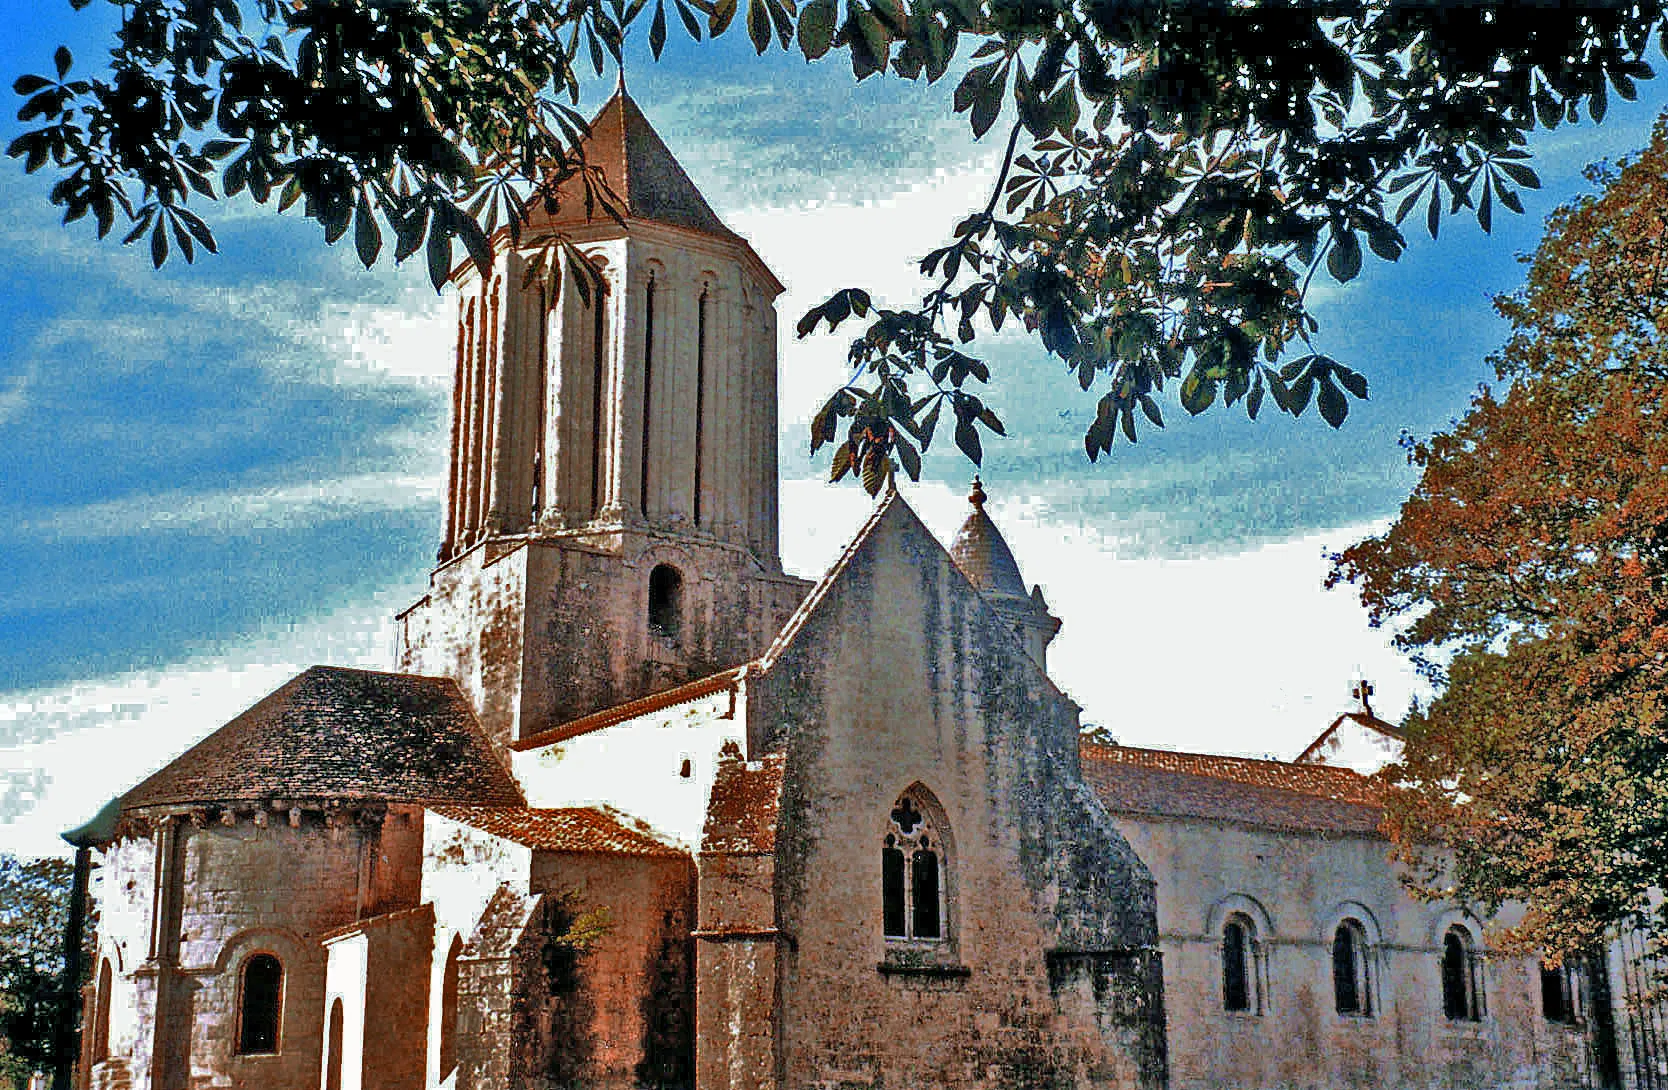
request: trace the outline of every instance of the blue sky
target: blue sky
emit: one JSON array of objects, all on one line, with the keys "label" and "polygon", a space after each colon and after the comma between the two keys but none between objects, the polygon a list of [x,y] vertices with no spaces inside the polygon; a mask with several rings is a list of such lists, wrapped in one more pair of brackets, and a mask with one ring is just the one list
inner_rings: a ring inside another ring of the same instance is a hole
[{"label": "blue sky", "polygon": [[[223,255],[153,271],[142,249],[95,241],[85,223],[62,229],[45,199],[49,181],[8,160],[0,200],[0,257],[14,273],[0,311],[0,705],[0,849],[48,850],[53,834],[311,661],[388,665],[392,613],[421,593],[439,532],[447,405],[449,299],[435,297],[419,268],[364,270],[307,222],[234,202],[210,208]],[[1438,244],[1420,236],[1396,267],[1373,263],[1355,284],[1321,288],[1322,349],[1368,374],[1373,392],[1338,433],[1316,420],[1214,412],[1194,421],[1167,405],[1171,427],[1090,466],[1079,443],[1092,403],[1034,344],[1010,338],[986,346],[998,374],[992,397],[1016,438],[987,446],[986,485],[1029,579],[1038,581],[1067,623],[1053,660],[1063,686],[1126,741],[1288,755],[1342,708],[1352,667],[1380,680],[1381,710],[1395,711],[1414,684],[1344,595],[1321,592],[1322,555],[1391,516],[1413,482],[1395,439],[1403,428],[1423,435],[1461,412],[1501,334],[1488,297],[1514,287],[1548,210],[1582,189],[1581,165],[1640,146],[1667,96],[1656,82],[1637,104],[1616,103],[1605,125],[1559,129],[1534,144],[1545,188],[1486,237],[1473,225],[1450,223]],[[855,84],[842,60],[759,59],[738,36],[698,48],[675,41],[659,66],[638,57],[627,68],[633,95],[725,221],[748,237],[791,289],[779,308],[786,332],[804,308],[846,283],[869,283],[902,300],[917,288],[909,268],[990,185],[993,149],[974,143],[948,107],[954,76],[933,89],[882,78]],[[783,344],[784,549],[790,566],[817,575],[865,510],[855,489],[827,490],[805,449],[804,421],[839,377],[843,343],[827,336]],[[73,14],[61,0],[0,0],[11,33],[0,43],[0,72],[47,71],[53,46],[67,40],[83,66],[98,58],[109,5]],[[910,497],[946,539],[961,518],[969,466],[940,452]],[[6,143],[20,130],[8,105],[0,129]]]}]

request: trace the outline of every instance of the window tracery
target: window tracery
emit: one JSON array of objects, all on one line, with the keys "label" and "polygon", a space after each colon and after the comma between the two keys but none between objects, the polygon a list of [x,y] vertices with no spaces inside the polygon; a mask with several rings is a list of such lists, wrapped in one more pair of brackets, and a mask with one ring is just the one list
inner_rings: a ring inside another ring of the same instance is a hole
[{"label": "window tracery", "polygon": [[882,848],[882,882],[883,930],[887,940],[937,942],[945,940],[946,894],[944,845],[923,798],[913,789],[899,798],[890,813]]}]

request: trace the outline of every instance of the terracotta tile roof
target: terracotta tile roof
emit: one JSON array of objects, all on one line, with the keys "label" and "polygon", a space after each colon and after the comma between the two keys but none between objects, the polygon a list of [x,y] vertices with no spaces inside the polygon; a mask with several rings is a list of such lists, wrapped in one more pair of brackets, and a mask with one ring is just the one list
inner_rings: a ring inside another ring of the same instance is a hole
[{"label": "terracotta tile roof", "polygon": [[650,827],[608,808],[584,807],[543,809],[523,807],[494,808],[481,807],[438,806],[430,808],[437,814],[537,850],[579,853],[603,853],[650,856],[687,856],[685,851],[659,838]]},{"label": "terracotta tile roof", "polygon": [[272,798],[374,800],[394,802],[525,805],[524,796],[482,732],[465,697],[451,679],[316,666],[298,675],[128,792],[122,799],[123,810],[156,805],[267,800]]},{"label": "terracotta tile roof", "polygon": [[558,743],[658,711],[684,704],[727,689],[735,689],[748,667],[744,665],[598,711],[511,743],[510,749],[520,752]]},{"label": "terracotta tile roof", "polygon": [[769,854],[774,851],[785,756],[779,753],[766,755],[761,761],[749,762],[740,759],[739,751],[728,748],[718,767],[703,832],[702,854]]},{"label": "terracotta tile roof", "polygon": [[1234,757],[1083,743],[1080,747],[1084,777],[1112,813],[1236,822],[1291,830],[1375,834],[1382,814],[1377,788],[1370,780],[1348,769]]},{"label": "terracotta tile roof", "polygon": [[[630,96],[619,90],[590,122],[590,132],[582,144],[587,163],[601,167],[611,189],[624,203],[623,213],[631,217],[654,221],[729,239],[739,238],[721,222]],[[587,219],[583,185],[573,178],[558,190],[559,208],[553,216],[537,215],[537,222],[559,225],[582,223]],[[597,209],[597,218],[606,215]]]}]

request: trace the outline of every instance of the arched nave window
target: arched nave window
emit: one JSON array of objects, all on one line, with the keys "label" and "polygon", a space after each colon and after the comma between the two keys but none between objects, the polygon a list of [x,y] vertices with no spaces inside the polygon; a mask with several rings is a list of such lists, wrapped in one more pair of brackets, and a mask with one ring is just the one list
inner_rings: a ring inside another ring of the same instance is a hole
[{"label": "arched nave window", "polygon": [[1448,927],[1443,939],[1443,949],[1440,962],[1443,1012],[1446,1018],[1455,1021],[1480,1021],[1484,1010],[1481,961],[1476,952],[1474,941],[1468,930],[1458,925]]},{"label": "arched nave window", "polygon": [[1336,1011],[1340,1014],[1364,1017],[1374,1016],[1371,952],[1364,927],[1357,919],[1346,918],[1337,925],[1332,942],[1332,970]]},{"label": "arched nave window", "polygon": [[1260,939],[1255,924],[1245,913],[1235,912],[1227,918],[1222,931],[1222,980],[1224,1009],[1231,1012],[1262,1014],[1263,1007]]},{"label": "arched nave window", "polygon": [[890,812],[881,852],[883,932],[887,939],[897,941],[943,941],[947,936],[947,856],[939,828],[932,815],[938,808],[928,792],[916,786],[900,796]]}]

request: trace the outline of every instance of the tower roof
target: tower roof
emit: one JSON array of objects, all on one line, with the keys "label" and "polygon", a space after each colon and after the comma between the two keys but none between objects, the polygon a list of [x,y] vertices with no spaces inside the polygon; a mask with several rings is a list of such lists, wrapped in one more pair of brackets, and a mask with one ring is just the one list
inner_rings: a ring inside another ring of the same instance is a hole
[{"label": "tower roof", "polygon": [[301,673],[127,793],[120,802],[124,810],[148,806],[247,801],[278,797],[516,806],[526,802],[480,728],[468,701],[451,679],[316,666]]},{"label": "tower roof", "polygon": [[956,535],[950,550],[952,559],[967,578],[980,592],[990,596],[1030,598],[1012,551],[984,508],[986,497],[981,482],[976,476],[969,499],[973,509]]},{"label": "tower roof", "polygon": [[[621,87],[591,120],[589,135],[580,143],[587,163],[601,167],[608,184],[622,203],[621,212],[629,217],[658,222],[732,240],[740,238],[719,219],[636,104]],[[583,185],[576,177],[565,182],[559,189],[559,209],[544,222],[556,225],[568,225],[586,222],[587,214]],[[604,216],[599,208],[592,218]]]}]

